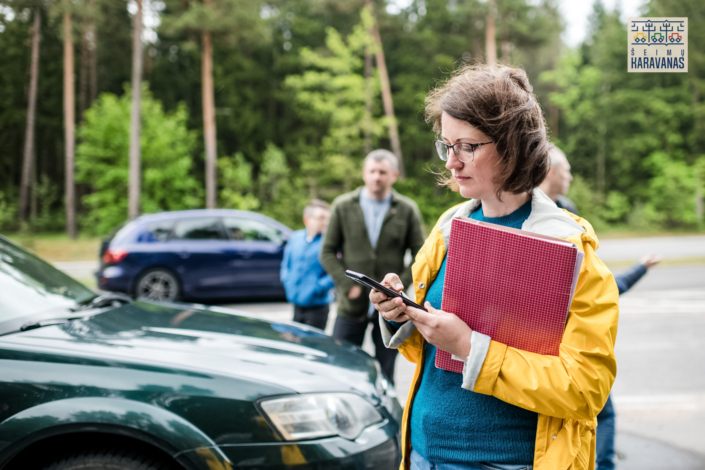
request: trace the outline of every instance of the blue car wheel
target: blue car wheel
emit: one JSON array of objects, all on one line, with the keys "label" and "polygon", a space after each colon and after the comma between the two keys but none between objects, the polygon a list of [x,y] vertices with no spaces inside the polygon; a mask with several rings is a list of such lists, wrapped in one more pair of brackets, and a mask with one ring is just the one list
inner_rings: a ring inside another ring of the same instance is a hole
[{"label": "blue car wheel", "polygon": [[147,271],[140,276],[135,285],[135,296],[138,298],[145,298],[150,300],[163,301],[174,301],[179,300],[181,293],[180,283],[175,274],[166,269],[160,268],[156,268]]}]

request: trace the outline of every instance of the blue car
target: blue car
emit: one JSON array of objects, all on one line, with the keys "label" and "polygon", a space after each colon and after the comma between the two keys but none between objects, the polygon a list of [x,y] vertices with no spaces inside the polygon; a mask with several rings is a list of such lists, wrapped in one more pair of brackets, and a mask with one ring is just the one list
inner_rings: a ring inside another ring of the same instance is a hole
[{"label": "blue car", "polygon": [[215,209],[167,212],[143,215],[129,222],[105,239],[100,249],[101,267],[96,273],[98,287],[103,290],[124,293],[137,297],[163,301],[184,300],[204,300],[258,296],[272,296],[281,297],[285,295],[279,276],[284,247],[292,231],[284,225],[266,216],[248,211]]}]

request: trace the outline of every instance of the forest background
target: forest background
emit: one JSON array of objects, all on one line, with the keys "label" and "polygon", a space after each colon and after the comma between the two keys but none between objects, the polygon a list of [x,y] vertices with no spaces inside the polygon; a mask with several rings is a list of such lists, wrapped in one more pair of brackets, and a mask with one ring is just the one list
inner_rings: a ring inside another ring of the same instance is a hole
[{"label": "forest background", "polygon": [[[586,40],[576,48],[566,47],[559,38],[565,27],[555,0],[497,0],[493,3],[498,61],[525,68],[544,110],[552,141],[567,153],[575,177],[569,195],[598,230],[627,230],[638,233],[702,230],[705,168],[705,47],[705,6],[701,0],[651,0],[644,8],[644,16],[689,17],[689,73],[627,73],[627,33],[617,11],[607,11],[599,0],[595,3]],[[213,72],[217,134],[217,207],[257,210],[295,228],[302,227],[301,211],[311,198],[331,200],[361,184],[361,163],[368,148],[391,148],[376,68],[365,82],[365,49],[371,42],[364,0],[212,0],[223,2],[234,14],[194,20],[213,22]],[[65,181],[62,44],[64,35],[58,1],[1,0],[0,13],[0,232],[59,232],[66,229],[64,205]],[[76,88],[76,197],[79,232],[89,235],[103,235],[128,218],[128,158],[131,90],[132,18],[135,8],[123,0],[72,0]],[[394,187],[417,202],[429,228],[443,211],[461,200],[459,195],[437,187],[433,172],[443,169],[431,145],[436,137],[423,118],[424,99],[429,89],[463,63],[485,60],[488,3],[475,0],[413,0],[405,9],[378,1],[374,11],[385,53],[406,176]],[[201,36],[188,29],[183,0],[144,1],[145,16],[141,138],[142,168],[141,212],[205,207],[205,176],[201,76]],[[32,27],[36,10],[42,15],[34,154],[26,224],[19,223],[18,211],[30,78]],[[365,111],[366,82],[372,87],[371,115]]]}]

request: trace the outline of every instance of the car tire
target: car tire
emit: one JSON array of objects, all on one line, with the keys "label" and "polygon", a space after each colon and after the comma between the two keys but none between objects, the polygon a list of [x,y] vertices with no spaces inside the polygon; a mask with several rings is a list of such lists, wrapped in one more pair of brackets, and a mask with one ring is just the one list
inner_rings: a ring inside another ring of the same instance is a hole
[{"label": "car tire", "polygon": [[180,299],[181,295],[181,288],[179,280],[173,272],[167,269],[161,268],[155,268],[147,271],[140,275],[135,283],[134,294],[136,298],[143,298],[151,300],[164,301],[176,301]]},{"label": "car tire", "polygon": [[174,470],[174,466],[152,457],[131,451],[114,449],[106,449],[104,450],[94,450],[75,453],[59,459],[44,467],[43,470]]}]

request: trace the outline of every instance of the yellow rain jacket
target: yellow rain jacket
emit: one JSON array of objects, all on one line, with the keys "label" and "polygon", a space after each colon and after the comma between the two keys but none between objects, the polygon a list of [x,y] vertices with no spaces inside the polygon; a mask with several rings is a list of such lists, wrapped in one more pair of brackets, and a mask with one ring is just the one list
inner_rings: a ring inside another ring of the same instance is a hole
[{"label": "yellow rain jacket", "polygon": [[[532,212],[521,229],[572,241],[585,254],[558,356],[541,355],[512,348],[492,340],[471,391],[494,396],[513,405],[539,413],[534,456],[534,470],[592,470],[595,466],[595,439],[596,417],[605,404],[616,375],[616,363],[614,352],[618,318],[618,290],[612,274],[596,255],[598,240],[590,224],[585,220],[560,209],[540,190],[536,189],[532,196]],[[454,217],[469,215],[480,203],[472,200],[449,210],[441,217],[417,255],[412,268],[416,303],[423,302],[440,269],[446,254],[451,222]],[[396,347],[406,359],[417,364],[403,415],[402,432],[402,462],[399,470],[408,470],[410,462],[410,411],[423,374],[425,340],[409,321],[392,334],[381,319],[382,335],[387,347]]]}]

